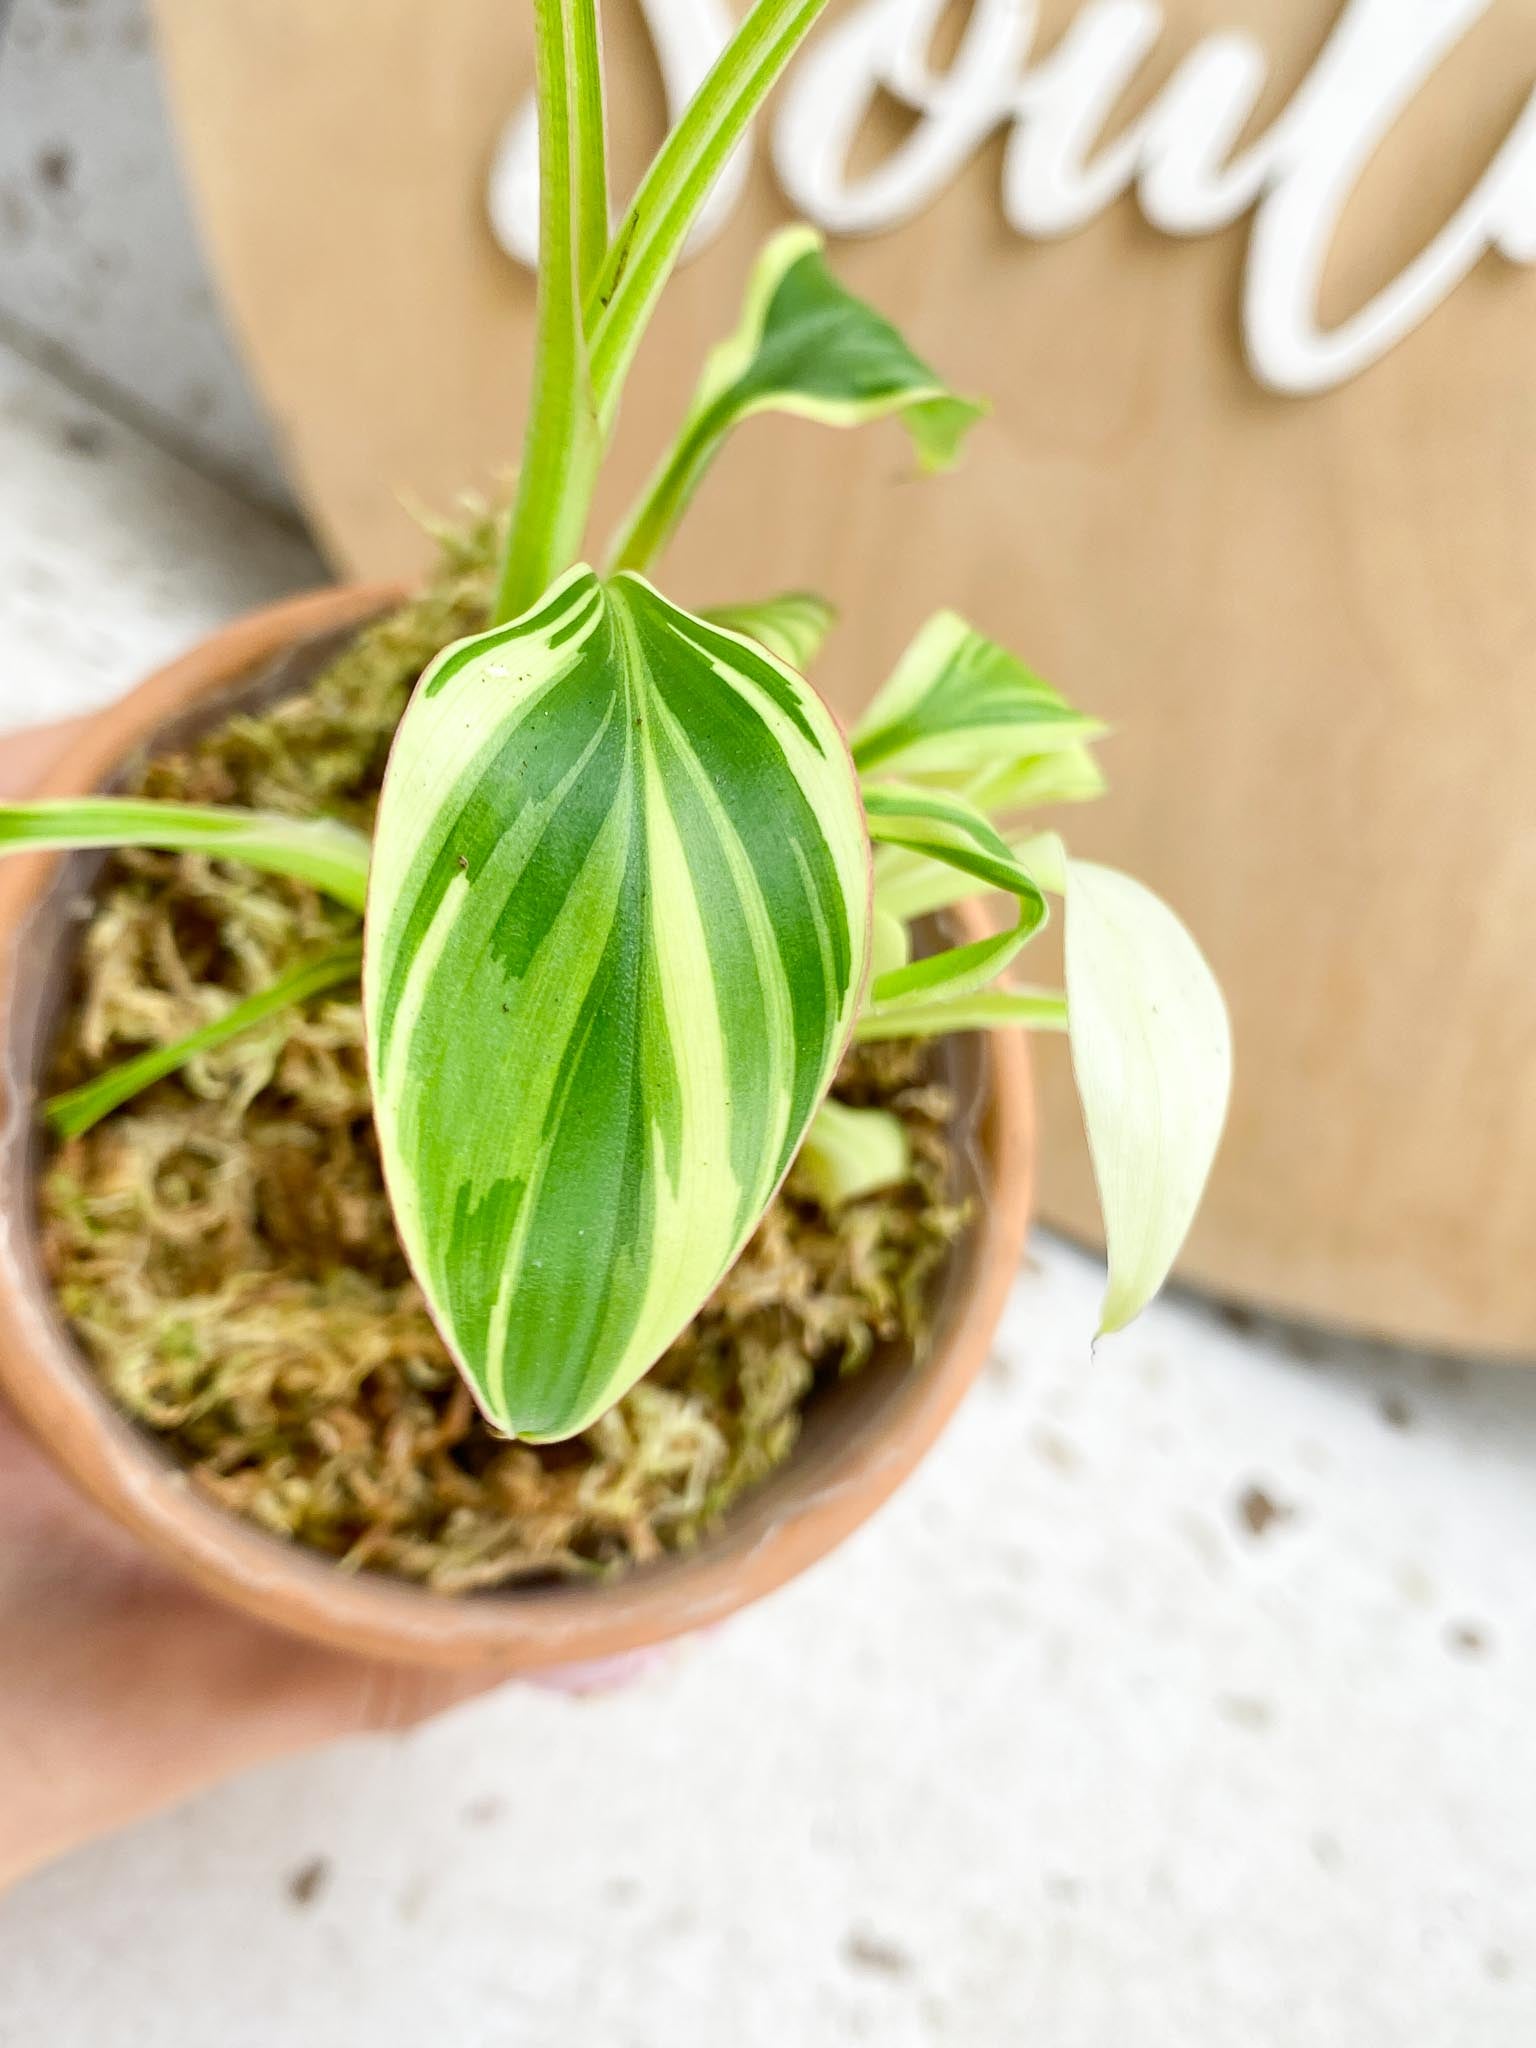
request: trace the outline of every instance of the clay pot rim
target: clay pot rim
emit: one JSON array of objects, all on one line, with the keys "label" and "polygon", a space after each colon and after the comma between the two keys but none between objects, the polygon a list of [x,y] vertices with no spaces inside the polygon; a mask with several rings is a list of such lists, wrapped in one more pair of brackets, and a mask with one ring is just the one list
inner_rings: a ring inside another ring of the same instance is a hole
[{"label": "clay pot rim", "polygon": [[[800,1491],[754,1518],[749,1496],[700,1547],[606,1583],[523,1588],[450,1599],[383,1576],[343,1574],[321,1556],[284,1543],[207,1499],[108,1398],[64,1331],[50,1300],[22,1267],[0,1211],[0,1389],[49,1456],[81,1490],[164,1561],[215,1595],[270,1623],[339,1648],[399,1662],[526,1672],[613,1657],[712,1625],[795,1577],[846,1538],[896,1491],[937,1438],[982,1366],[1022,1253],[1032,1207],[1036,1120],[1026,1041],[1021,1032],[981,1040],[985,1204],[971,1234],[949,1321],[920,1370],[909,1374],[880,1409],[877,1426],[806,1459]],[[391,585],[332,588],[278,603],[218,631],[93,720],[73,727],[32,790],[38,796],[79,795],[100,788],[170,719],[305,640],[360,625],[400,595]],[[0,1019],[9,1010],[25,923],[46,898],[62,857],[45,855],[0,862]],[[11,1151],[33,1108],[27,1090],[8,1086],[0,1107],[0,1138]]]}]

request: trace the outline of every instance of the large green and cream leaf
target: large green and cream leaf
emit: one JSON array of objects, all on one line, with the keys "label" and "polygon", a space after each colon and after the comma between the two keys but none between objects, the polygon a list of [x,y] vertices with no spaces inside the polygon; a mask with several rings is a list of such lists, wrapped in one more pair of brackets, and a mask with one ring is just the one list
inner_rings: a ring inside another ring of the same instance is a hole
[{"label": "large green and cream leaf", "polygon": [[647,1369],[697,1311],[744,1244],[801,1143],[852,1030],[870,952],[869,853],[854,770],[833,719],[802,679],[754,643],[676,609],[632,575],[606,584],[579,568],[520,619],[450,650],[426,672],[399,731],[380,808],[370,896],[364,990],[375,1104],[389,1189],[404,1243],[440,1326],[494,1424],[532,1440],[568,1436],[595,1418]]},{"label": "large green and cream leaf", "polygon": [[756,414],[774,411],[844,428],[895,415],[907,426],[923,468],[938,469],[950,465],[982,407],[956,396],[912,351],[888,320],[839,285],[824,261],[821,236],[812,228],[800,226],[784,229],[767,244],[750,279],[742,321],[734,334],[711,353],[683,428],[613,550],[619,566],[643,566],[656,558],[726,438],[742,421]]}]

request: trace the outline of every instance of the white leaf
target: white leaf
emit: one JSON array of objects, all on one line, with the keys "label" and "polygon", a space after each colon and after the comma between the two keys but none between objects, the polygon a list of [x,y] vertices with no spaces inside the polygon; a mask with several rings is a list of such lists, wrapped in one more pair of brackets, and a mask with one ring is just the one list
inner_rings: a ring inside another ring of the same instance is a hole
[{"label": "white leaf", "polygon": [[1099,1334],[1120,1330],[1142,1310],[1162,1286],[1195,1215],[1222,1133],[1230,1092],[1232,1055],[1230,1025],[1222,995],[1196,943],[1176,916],[1143,885],[1110,868],[1069,860],[1065,948],[1070,1041],[1106,1234],[1110,1275]]}]

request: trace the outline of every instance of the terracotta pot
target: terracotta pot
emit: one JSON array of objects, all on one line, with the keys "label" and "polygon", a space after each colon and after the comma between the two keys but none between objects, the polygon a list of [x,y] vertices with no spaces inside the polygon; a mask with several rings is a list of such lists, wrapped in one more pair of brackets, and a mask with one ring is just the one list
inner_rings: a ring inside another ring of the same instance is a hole
[{"label": "terracotta pot", "polygon": [[[0,1386],[49,1455],[86,1493],[166,1561],[218,1596],[271,1622],[323,1642],[399,1662],[528,1671],[618,1655],[708,1626],[805,1570],[871,1516],[929,1449],[982,1365],[1023,1247],[1030,1211],[1035,1150],[1033,1101],[1025,1042],[1019,1034],[954,1040],[946,1050],[970,1129],[964,1159],[979,1211],[946,1276],[932,1352],[918,1371],[895,1355],[813,1401],[796,1454],[692,1552],[649,1565],[610,1586],[553,1585],[448,1599],[384,1577],[344,1575],[322,1557],[282,1542],[204,1499],[160,1446],[115,1410],[65,1328],[40,1269],[35,1222],[40,1147],[35,1087],[57,1017],[77,923],[69,912],[100,857],[34,857],[0,863]],[[388,588],[349,588],[292,599],[227,628],[96,719],[0,740],[0,782],[9,794],[72,795],[106,788],[136,751],[207,723],[232,701],[265,700],[301,683],[348,633],[390,600]]]}]

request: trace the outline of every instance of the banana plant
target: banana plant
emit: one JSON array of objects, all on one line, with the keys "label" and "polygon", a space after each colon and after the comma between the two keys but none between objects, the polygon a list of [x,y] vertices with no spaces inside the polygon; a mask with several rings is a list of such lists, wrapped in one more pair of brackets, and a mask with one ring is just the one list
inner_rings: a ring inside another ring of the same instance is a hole
[{"label": "banana plant", "polygon": [[[419,680],[393,744],[371,845],[341,825],[107,798],[0,809],[0,849],[118,845],[190,848],[306,881],[338,905],[337,946],[172,1046],[155,1049],[45,1106],[57,1130],[78,1132],[183,1061],[322,989],[360,986],[381,1155],[400,1237],[438,1325],[490,1423],[534,1442],[584,1429],[652,1366],[725,1276],[794,1162],[828,1205],[900,1179],[907,1162],[900,1122],[826,1100],[850,1041],[1004,1028],[1068,1031],[1103,1208],[1110,1264],[1103,1329],[1119,1329],[1158,1291],[1188,1229],[1220,1137],[1230,1082],[1230,1029],[1215,980],[1176,916],[1133,879],[1069,857],[1055,833],[1025,829],[1028,809],[1098,795],[1097,724],[955,613],[927,623],[848,741],[806,677],[833,615],[815,592],[698,613],[661,594],[649,574],[721,447],[745,418],[783,412],[838,426],[900,420],[925,468],[951,464],[983,408],[949,389],[881,316],[838,285],[814,231],[794,227],[771,240],[749,281],[741,323],[709,358],[682,429],[596,571],[585,561],[592,496],[631,361],[708,188],[825,2],[757,0],[615,224],[611,225],[597,0],[536,0],[542,245],[535,368],[524,450],[490,626],[439,654]],[[1022,987],[1001,979],[1050,918],[1053,898],[1065,906],[1065,988]],[[920,950],[913,933],[962,900],[989,891],[1006,911],[987,937]]]}]

